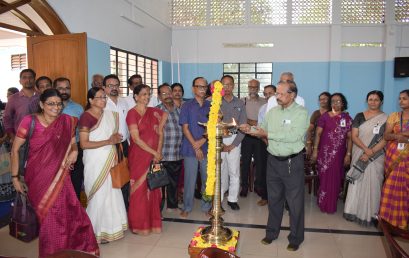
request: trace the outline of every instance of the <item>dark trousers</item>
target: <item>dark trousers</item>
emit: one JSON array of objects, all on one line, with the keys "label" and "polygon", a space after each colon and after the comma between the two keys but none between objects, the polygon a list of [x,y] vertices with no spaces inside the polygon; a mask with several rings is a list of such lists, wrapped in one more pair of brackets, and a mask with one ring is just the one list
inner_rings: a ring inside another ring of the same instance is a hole
[{"label": "dark trousers", "polygon": [[[181,173],[182,165],[182,160],[178,160],[180,161],[164,161],[162,162],[163,166],[167,171],[170,183],[166,187],[167,204],[167,208],[169,208],[173,209],[178,208],[178,203],[177,188],[179,177]],[[163,199],[164,197],[164,192],[163,194]]]},{"label": "dark trousers", "polygon": [[[125,184],[121,189],[123,197],[126,210],[128,211],[129,203],[130,188],[130,184],[129,182]],[[128,146],[128,141],[123,141],[121,144],[123,148],[123,152],[125,157],[128,157],[128,150],[129,144]]]},{"label": "dark trousers", "polygon": [[78,144],[78,154],[76,163],[74,164],[74,168],[71,172],[71,180],[76,194],[78,199],[80,200],[80,192],[81,194],[84,178],[84,172],[83,155],[83,151],[79,146],[79,142]]},{"label": "dark trousers", "polygon": [[251,162],[251,159],[253,156],[256,169],[255,177],[256,175],[255,186],[256,190],[263,199],[267,199],[266,180],[266,154],[267,156],[266,148],[266,144],[261,140],[257,138],[252,136],[246,135],[243,140],[241,144],[241,162],[242,160],[241,169],[241,185],[242,189],[247,190],[249,186],[249,174]]},{"label": "dark trousers", "polygon": [[276,239],[279,234],[283,215],[284,201],[287,200],[289,208],[290,222],[290,233],[288,237],[289,242],[293,244],[300,245],[304,239],[304,158],[302,153],[299,153],[298,155],[290,159],[292,161],[287,160],[281,161],[268,153],[267,166],[267,181],[268,203],[269,215],[266,230],[266,237],[272,239]]}]

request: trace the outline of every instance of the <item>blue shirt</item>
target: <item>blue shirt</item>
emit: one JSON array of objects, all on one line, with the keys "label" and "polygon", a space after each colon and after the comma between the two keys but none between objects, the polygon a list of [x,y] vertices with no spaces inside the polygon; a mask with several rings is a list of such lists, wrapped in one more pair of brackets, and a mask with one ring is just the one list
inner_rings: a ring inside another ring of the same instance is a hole
[{"label": "blue shirt", "polygon": [[[75,117],[79,119],[82,114],[84,111],[83,107],[79,104],[74,102],[70,99],[71,100],[68,100],[67,104],[64,108],[62,113],[65,114]],[[79,137],[78,126],[76,129],[76,141],[79,142]]]},{"label": "blue shirt", "polygon": [[[179,118],[179,124],[183,126],[184,124],[188,124],[189,130],[195,140],[198,140],[202,138],[205,131],[204,126],[199,125],[198,122],[206,123],[208,120],[208,116],[210,109],[210,102],[205,99],[201,107],[195,98],[194,99],[187,101],[182,105],[181,112]],[[191,144],[185,136],[183,136],[182,144],[181,149],[181,155],[187,157],[195,157],[196,155],[194,150]],[[208,146],[207,141],[201,147],[204,155],[207,155],[207,150]]]}]

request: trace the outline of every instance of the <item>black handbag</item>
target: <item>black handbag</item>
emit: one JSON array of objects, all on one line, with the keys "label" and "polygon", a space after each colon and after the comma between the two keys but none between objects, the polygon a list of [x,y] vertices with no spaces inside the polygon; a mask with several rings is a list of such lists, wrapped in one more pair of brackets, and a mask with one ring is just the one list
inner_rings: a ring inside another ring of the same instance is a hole
[{"label": "black handbag", "polygon": [[30,128],[28,135],[24,144],[20,146],[18,153],[19,157],[19,166],[18,175],[20,176],[24,176],[25,172],[26,165],[28,157],[29,147],[29,142],[31,138],[34,129],[35,123],[34,119],[35,121],[34,115],[31,115],[32,118]]},{"label": "black handbag", "polygon": [[39,231],[39,226],[34,208],[30,204],[26,196],[22,194],[18,193],[14,202],[13,203],[12,216],[9,225],[9,233],[11,236],[24,242],[29,242],[38,237]]},{"label": "black handbag", "polygon": [[147,180],[148,188],[151,190],[165,186],[169,184],[170,183],[167,171],[164,167],[162,163],[155,164],[152,160],[150,166],[149,172],[147,174]]}]

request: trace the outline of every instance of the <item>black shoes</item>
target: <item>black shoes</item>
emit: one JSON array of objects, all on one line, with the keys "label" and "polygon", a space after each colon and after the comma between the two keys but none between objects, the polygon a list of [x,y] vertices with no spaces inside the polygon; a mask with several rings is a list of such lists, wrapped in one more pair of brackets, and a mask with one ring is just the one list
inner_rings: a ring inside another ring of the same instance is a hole
[{"label": "black shoes", "polygon": [[240,208],[238,204],[236,203],[238,202],[227,202],[228,206],[229,205],[232,210],[240,210]]},{"label": "black shoes", "polygon": [[241,188],[243,189],[240,191],[240,197],[247,197],[248,193],[248,189]]},{"label": "black shoes", "polygon": [[293,244],[289,243],[291,244],[288,244],[287,249],[289,251],[297,251],[299,247],[299,245]]},{"label": "black shoes", "polygon": [[262,244],[267,245],[271,244],[275,239],[271,239],[271,238],[266,237],[262,239],[261,242]]}]

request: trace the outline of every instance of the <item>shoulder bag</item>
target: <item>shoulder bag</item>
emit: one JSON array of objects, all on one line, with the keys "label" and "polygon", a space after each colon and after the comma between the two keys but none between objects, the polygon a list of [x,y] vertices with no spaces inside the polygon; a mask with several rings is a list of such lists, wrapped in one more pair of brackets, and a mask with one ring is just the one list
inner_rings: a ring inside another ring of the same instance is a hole
[{"label": "shoulder bag", "polygon": [[121,143],[117,144],[119,145],[116,145],[118,156],[117,154],[118,159],[118,163],[111,170],[112,187],[115,188],[121,188],[127,183],[130,181],[130,177],[128,165],[128,160],[124,155],[123,151],[123,147]]},{"label": "shoulder bag", "polygon": [[19,170],[18,172],[19,176],[24,176],[27,163],[29,148],[29,142],[33,133],[34,128],[35,124],[35,119],[34,115],[31,115],[32,118],[30,127],[28,135],[24,144],[20,146],[18,153],[19,155]]},{"label": "shoulder bag", "polygon": [[17,193],[15,201],[13,203],[12,213],[11,220],[9,224],[9,234],[13,237],[24,242],[29,242],[33,240],[38,236],[39,232],[39,226],[36,215],[35,211],[28,201],[27,196],[20,193]]}]

